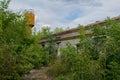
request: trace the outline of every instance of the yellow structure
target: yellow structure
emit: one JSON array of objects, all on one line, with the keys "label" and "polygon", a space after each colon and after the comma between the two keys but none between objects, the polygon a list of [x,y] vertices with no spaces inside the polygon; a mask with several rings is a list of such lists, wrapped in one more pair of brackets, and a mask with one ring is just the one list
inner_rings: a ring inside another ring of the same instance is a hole
[{"label": "yellow structure", "polygon": [[31,28],[35,25],[35,14],[31,11],[27,11],[25,14],[25,15],[28,19],[28,23]]}]

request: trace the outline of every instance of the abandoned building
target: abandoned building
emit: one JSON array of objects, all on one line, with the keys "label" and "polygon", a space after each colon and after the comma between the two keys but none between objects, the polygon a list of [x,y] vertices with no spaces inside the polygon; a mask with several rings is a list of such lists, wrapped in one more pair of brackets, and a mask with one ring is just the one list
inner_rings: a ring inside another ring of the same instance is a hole
[{"label": "abandoned building", "polygon": [[[53,39],[55,44],[53,45],[57,47],[57,52],[59,56],[60,52],[60,48],[62,48],[66,46],[66,42],[68,42],[74,46],[78,47],[77,46],[79,45],[77,45],[79,42],[79,35],[78,31],[79,33],[79,28],[77,27],[78,28],[74,28],[67,30],[54,34],[53,35],[54,38]],[[104,26],[106,22],[105,20],[103,21],[97,21],[94,23],[89,24],[85,26],[84,25],[85,30],[89,31],[90,26],[94,26],[93,27],[97,25],[101,25]],[[49,37],[45,38],[42,38],[40,41],[41,46],[46,47],[48,42],[47,43],[47,38]],[[119,21],[120,20],[120,16],[112,18],[109,20],[118,20]]]}]

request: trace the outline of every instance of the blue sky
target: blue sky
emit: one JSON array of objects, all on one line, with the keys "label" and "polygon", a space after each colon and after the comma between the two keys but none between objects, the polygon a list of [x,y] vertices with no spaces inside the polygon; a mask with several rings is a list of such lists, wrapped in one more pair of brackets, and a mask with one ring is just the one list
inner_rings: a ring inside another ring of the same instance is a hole
[{"label": "blue sky", "polygon": [[74,28],[72,27],[77,27],[78,24],[85,25],[92,23],[99,20],[103,20],[108,16],[112,18],[120,15],[120,0],[11,0],[9,7],[9,9],[13,10],[14,11],[22,11],[26,9],[33,9],[35,14],[36,21],[35,27],[37,30],[38,31],[42,28],[40,27],[49,26],[53,29],[56,27],[63,27],[61,28],[66,29],[67,27]]}]

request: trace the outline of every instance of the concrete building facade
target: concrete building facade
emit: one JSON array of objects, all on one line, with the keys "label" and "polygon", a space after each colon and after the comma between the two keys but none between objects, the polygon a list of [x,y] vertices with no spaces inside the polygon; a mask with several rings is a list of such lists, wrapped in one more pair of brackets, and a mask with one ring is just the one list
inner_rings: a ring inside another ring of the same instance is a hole
[{"label": "concrete building facade", "polygon": [[[58,50],[58,54],[60,54],[60,53],[59,49],[60,51],[59,47],[60,48],[66,47],[66,42],[68,42],[72,44],[72,45],[77,47],[77,45],[79,42],[80,37],[79,36],[79,28],[77,27],[78,28],[74,28],[67,30],[65,30],[65,31],[54,34],[53,33],[54,38],[55,46],[57,46]],[[85,26],[84,25],[85,30],[89,32],[89,28],[92,26],[100,25],[104,26],[106,22],[105,23],[105,19],[104,21],[96,21],[95,23],[89,24]],[[41,38],[40,44],[46,46],[47,46],[47,41],[46,40],[48,39],[44,38],[42,40]],[[120,16],[116,17],[110,19],[112,20],[120,20]]]}]

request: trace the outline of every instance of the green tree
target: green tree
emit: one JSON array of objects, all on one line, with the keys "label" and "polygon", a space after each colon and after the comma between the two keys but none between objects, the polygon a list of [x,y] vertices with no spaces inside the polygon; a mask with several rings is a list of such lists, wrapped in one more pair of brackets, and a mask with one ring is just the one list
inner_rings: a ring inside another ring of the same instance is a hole
[{"label": "green tree", "polygon": [[27,73],[33,68],[37,67],[41,67],[43,65],[44,61],[44,56],[42,51],[43,51],[41,47],[39,47],[38,40],[39,39],[38,35],[32,35],[29,25],[27,23],[28,20],[27,19],[24,15],[25,14],[13,13],[13,12],[8,10],[8,5],[10,1],[11,0],[4,0],[0,2],[0,79],[3,80],[22,80],[22,77]]},{"label": "green tree", "polygon": [[[51,65],[51,69],[49,70],[49,74],[50,74],[55,77],[56,77],[56,80],[119,80],[120,76],[120,53],[119,55],[120,49],[120,19],[115,20],[111,20],[108,18],[105,22],[105,23],[101,25],[98,25],[90,26],[88,31],[82,26],[80,26],[80,28],[79,35],[80,33],[79,43],[77,48],[71,45],[72,44],[67,44],[67,47],[62,49],[61,53],[62,53],[60,58],[59,58]],[[79,52],[76,51],[79,50]]]},{"label": "green tree", "polygon": [[56,27],[53,32],[54,33],[58,33],[63,31],[63,29],[61,28]]}]

